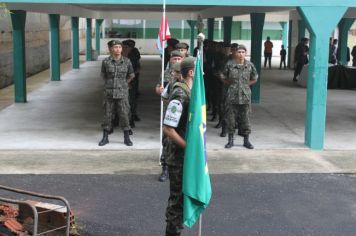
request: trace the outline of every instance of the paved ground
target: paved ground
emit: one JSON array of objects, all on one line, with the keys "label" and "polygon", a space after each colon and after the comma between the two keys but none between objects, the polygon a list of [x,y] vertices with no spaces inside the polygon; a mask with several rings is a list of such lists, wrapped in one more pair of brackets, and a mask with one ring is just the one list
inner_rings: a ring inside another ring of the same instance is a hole
[{"label": "paved ground", "polygon": [[[203,236],[230,236],[234,235],[269,236],[283,236],[287,235],[300,236],[347,236],[354,235],[356,230],[356,185],[355,176],[350,176],[327,174],[232,174],[228,175],[212,175],[213,196],[209,207],[203,215]],[[55,194],[64,195],[70,202],[74,210],[79,224],[85,233],[82,235],[103,236],[119,235],[124,236],[155,236],[164,235],[164,215],[168,194],[168,183],[157,183],[155,175],[9,175],[0,177],[0,184],[10,184],[17,187]],[[190,236],[197,235],[195,230],[186,229],[181,236]]]},{"label": "paved ground", "polygon": [[[117,130],[110,138],[110,144],[99,148],[97,144],[101,137],[102,103],[102,89],[103,83],[99,77],[100,61],[82,63],[80,70],[72,70],[62,76],[62,81],[48,83],[28,95],[29,102],[25,104],[14,104],[0,111],[0,149],[41,149],[46,150],[67,149],[93,149],[114,150],[159,149],[159,99],[153,92],[153,88],[159,78],[160,68],[159,58],[152,56],[144,56],[142,61],[141,94],[138,109],[143,122],[138,122],[133,138],[134,146],[129,148],[123,145],[123,134]],[[291,82],[292,71],[275,69],[271,70],[262,70],[261,104],[253,105],[252,124],[253,132],[250,138],[257,149],[305,149],[304,142],[304,118],[306,90]],[[327,123],[325,145],[325,149],[340,150],[356,150],[356,114],[356,104],[354,100],[355,91],[341,90],[328,90]],[[216,122],[209,122],[207,140],[209,150],[222,149],[227,140],[218,136],[219,131],[213,128]],[[235,151],[242,149],[242,139],[237,139]]]}]

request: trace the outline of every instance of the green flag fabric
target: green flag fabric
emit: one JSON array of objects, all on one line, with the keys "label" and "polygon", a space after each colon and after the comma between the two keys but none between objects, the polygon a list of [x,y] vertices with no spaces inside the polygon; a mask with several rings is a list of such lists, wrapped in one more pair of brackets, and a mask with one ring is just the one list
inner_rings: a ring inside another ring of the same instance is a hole
[{"label": "green flag fabric", "polygon": [[190,101],[186,138],[186,143],[183,172],[183,222],[187,227],[191,228],[199,218],[202,213],[207,207],[211,198],[212,192],[207,162],[206,143],[206,110],[205,93],[202,68],[199,55],[196,60],[193,84]]}]

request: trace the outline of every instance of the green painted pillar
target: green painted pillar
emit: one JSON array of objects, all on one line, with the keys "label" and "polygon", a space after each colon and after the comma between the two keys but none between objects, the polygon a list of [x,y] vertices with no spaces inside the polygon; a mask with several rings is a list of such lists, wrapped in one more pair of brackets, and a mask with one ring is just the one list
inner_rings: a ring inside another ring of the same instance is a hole
[{"label": "green painted pillar", "polygon": [[215,19],[213,18],[209,18],[207,19],[208,31],[208,39],[210,40],[214,40],[214,23]]},{"label": "green painted pillar", "polygon": [[338,25],[339,30],[338,45],[338,50],[340,54],[340,58],[339,63],[343,65],[347,65],[347,48],[348,36],[348,32],[353,24],[354,23],[354,19],[348,18],[342,18]]},{"label": "green painted pillar", "polygon": [[280,22],[280,24],[282,28],[282,43],[284,46],[286,50],[288,47],[288,22]]},{"label": "green painted pillar", "polygon": [[12,10],[10,15],[12,24],[13,32],[13,75],[15,94],[15,103],[24,103],[27,101],[26,84],[26,67],[25,44],[25,31],[26,15],[26,11],[18,10]]},{"label": "green painted pillar", "polygon": [[298,20],[298,43],[299,43],[301,39],[305,37],[306,25],[305,21],[302,19],[300,20]]},{"label": "green painted pillar", "polygon": [[223,17],[224,31],[224,42],[227,43],[231,43],[231,39],[232,23],[232,18],[234,17],[230,16],[226,16],[228,17]]},{"label": "green painted pillar", "polygon": [[252,13],[250,14],[251,22],[251,62],[253,62],[257,70],[259,77],[257,83],[253,85],[251,89],[252,91],[252,103],[259,103],[260,101],[260,97],[261,73],[261,67],[262,39],[263,29],[265,17],[265,13]]},{"label": "green painted pillar", "polygon": [[347,10],[347,7],[303,7],[297,8],[299,12],[303,17],[307,25],[311,38],[310,42],[309,59],[310,57],[309,66],[307,88],[307,98],[305,124],[305,144],[311,148],[317,150],[323,149],[324,145],[325,126],[326,116],[327,92],[328,68],[329,40],[330,34]]},{"label": "green painted pillar", "polygon": [[195,20],[187,20],[187,21],[189,25],[191,30],[190,33],[190,54],[193,55],[194,49],[194,43],[196,34],[195,33],[195,28],[197,21]]},{"label": "green painted pillar", "polygon": [[51,81],[59,81],[60,79],[60,15],[56,14],[49,14],[50,30],[50,67]]},{"label": "green painted pillar", "polygon": [[88,61],[92,61],[92,20],[91,18],[87,18],[86,21],[86,60]]},{"label": "green painted pillar", "polygon": [[96,29],[95,27],[96,33],[95,32],[96,40],[96,50],[98,57],[100,54],[100,32],[101,26],[103,22],[103,19],[96,19]]},{"label": "green painted pillar", "polygon": [[79,59],[79,17],[71,17],[72,35],[72,68],[75,69],[79,69],[80,64]]},{"label": "green painted pillar", "polygon": [[289,35],[288,39],[288,43],[287,54],[288,52],[287,59],[288,57],[287,65],[288,63],[288,68],[291,68],[291,64],[292,58],[291,60],[291,55],[292,49],[291,51],[292,39],[292,34],[293,30],[292,32],[293,21],[291,19],[289,22],[288,32],[289,30],[288,35]]}]

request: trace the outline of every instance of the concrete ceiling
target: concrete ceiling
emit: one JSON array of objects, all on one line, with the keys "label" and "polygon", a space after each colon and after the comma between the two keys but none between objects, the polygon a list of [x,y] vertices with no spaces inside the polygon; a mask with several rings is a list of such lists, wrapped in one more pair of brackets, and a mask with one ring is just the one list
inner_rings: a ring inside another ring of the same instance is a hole
[{"label": "concrete ceiling", "polygon": [[[97,19],[160,19],[162,15],[162,5],[136,4],[65,4],[33,3],[7,3],[8,8],[11,10],[25,10],[31,12],[66,15]],[[248,6],[241,6],[187,5],[167,5],[166,7],[167,17],[172,20],[196,20],[199,14],[203,18],[219,18],[225,16],[239,16],[248,14],[254,12],[270,13],[277,12],[281,17],[279,21],[284,21],[289,19],[289,11],[294,10],[296,7],[278,7]],[[349,8],[348,12],[344,15],[347,17],[356,17],[356,8]]]}]

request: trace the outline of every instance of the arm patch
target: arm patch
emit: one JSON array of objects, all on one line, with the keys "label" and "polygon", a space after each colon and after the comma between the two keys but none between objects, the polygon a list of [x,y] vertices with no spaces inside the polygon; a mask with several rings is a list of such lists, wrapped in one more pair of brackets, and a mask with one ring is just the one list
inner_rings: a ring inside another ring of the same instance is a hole
[{"label": "arm patch", "polygon": [[183,107],[180,101],[178,100],[171,100],[167,108],[164,120],[164,125],[165,125],[176,128],[178,125],[182,114],[183,108]]}]

